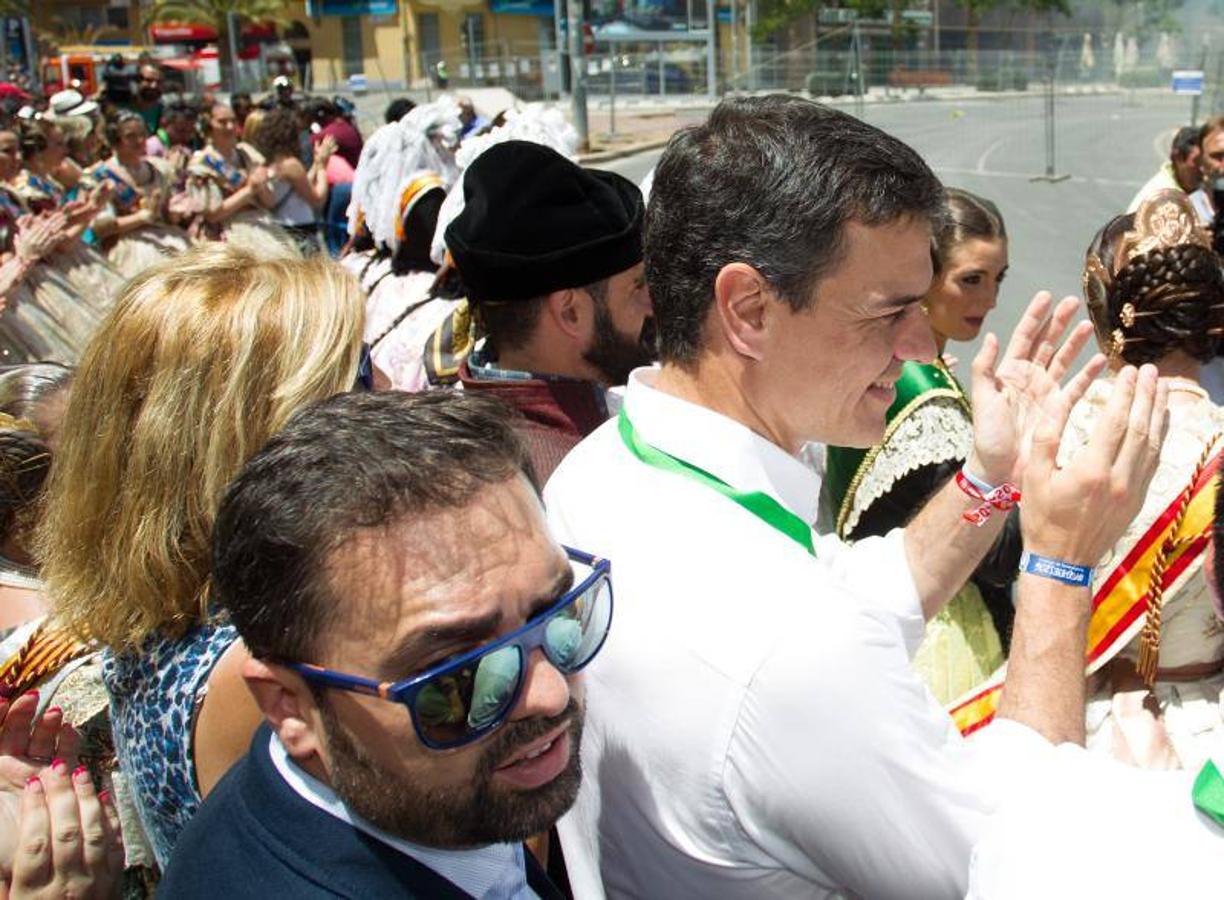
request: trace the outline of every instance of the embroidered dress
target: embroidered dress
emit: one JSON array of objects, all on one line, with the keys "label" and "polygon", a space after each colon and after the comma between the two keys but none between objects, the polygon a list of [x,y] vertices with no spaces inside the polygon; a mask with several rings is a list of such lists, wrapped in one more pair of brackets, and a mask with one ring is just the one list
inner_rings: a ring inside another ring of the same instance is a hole
[{"label": "embroidered dress", "polygon": [[[66,242],[57,248],[42,262],[67,280],[78,298],[78,305],[89,309],[87,316],[95,320],[109,308],[117,298],[126,280],[109,264],[101,253],[80,240]],[[24,169],[13,183],[13,190],[27,210],[35,213],[60,208],[69,198],[67,192],[54,179],[35,175]]]},{"label": "embroidered dress", "polygon": [[123,773],[130,783],[137,808],[158,864],[164,867],[180,833],[202,803],[195,772],[192,737],[196,717],[205,695],[208,677],[223,654],[237,638],[236,630],[230,625],[198,625],[177,641],[154,636],[138,652],[117,656],[106,650],[102,673],[110,696],[115,745]]},{"label": "embroidered dress", "polygon": [[[99,323],[105,308],[104,302],[86,299],[61,271],[61,267],[50,259],[35,264],[21,281],[10,289],[6,296],[4,309],[0,311],[0,365],[12,365],[38,361],[54,361],[73,365]],[[11,237],[19,217],[25,214],[26,208],[18,196],[6,188],[0,188],[0,232],[4,233],[4,250],[12,250]],[[52,256],[59,257],[58,249]]]},{"label": "embroidered dress", "polygon": [[[1200,555],[1164,590],[1157,676],[1152,690],[1160,716],[1154,716],[1143,685],[1133,676],[1140,640],[1136,635],[1092,680],[1087,711],[1088,749],[1144,767],[1199,769],[1214,752],[1224,750],[1224,718],[1221,711],[1221,693],[1224,688],[1224,628],[1216,617],[1204,562],[1206,553]],[[1170,507],[1186,488],[1209,441],[1224,428],[1224,411],[1194,386],[1174,381],[1169,412],[1169,427],[1156,471],[1141,510],[1118,542],[1098,564],[1092,588],[1096,591],[1163,511]],[[1112,393],[1112,381],[1097,381],[1072,412],[1061,452],[1066,455],[1087,442]]]},{"label": "embroidered dress", "polygon": [[[174,172],[163,160],[145,159],[134,173],[112,156],[92,169],[92,176],[113,186],[109,208],[98,217],[98,224],[112,222],[119,217],[131,215],[142,210],[149,194],[156,191],[160,196],[163,214],[174,188]],[[163,222],[155,222],[103,242],[108,260],[125,278],[134,277],[166,257],[185,251],[190,244],[186,231]]]},{"label": "embroidered dress", "polygon": [[365,340],[370,343],[382,336],[397,318],[408,313],[372,350],[372,359],[390,379],[395,389],[412,392],[424,390],[430,385],[424,362],[427,340],[459,304],[461,300],[430,297],[430,291],[436,279],[435,272],[413,272],[403,275],[392,274],[388,269],[368,290]]},{"label": "embroidered dress", "polygon": [[251,170],[257,163],[242,147],[238,147],[232,155],[226,156],[210,144],[202,150],[195,153],[188,164],[187,189],[191,199],[191,207],[198,214],[190,229],[193,237],[212,239],[233,238],[241,243],[252,238],[251,232],[255,231],[254,240],[262,239],[270,232],[278,236],[280,232],[267,212],[257,207],[247,207],[222,222],[210,223],[204,220],[204,213],[217,209],[225,200],[245,185]]},{"label": "embroidered dress", "polygon": [[[927,499],[969,456],[973,441],[970,407],[963,389],[945,366],[906,362],[897,385],[897,397],[888,413],[888,422],[882,443],[868,450],[828,447],[824,501],[835,518],[838,536],[850,541],[905,525]],[[1003,661],[1002,641],[978,584],[970,580],[927,624],[925,639],[914,656],[913,665],[939,702],[946,704],[985,680]]]}]

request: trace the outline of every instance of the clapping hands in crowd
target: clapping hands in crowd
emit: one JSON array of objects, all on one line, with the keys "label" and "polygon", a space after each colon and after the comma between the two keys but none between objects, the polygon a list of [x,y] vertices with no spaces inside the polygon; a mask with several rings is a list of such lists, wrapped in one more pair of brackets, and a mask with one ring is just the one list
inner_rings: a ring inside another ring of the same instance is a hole
[{"label": "clapping hands in crowd", "polygon": [[56,706],[37,718],[38,693],[31,691],[13,700],[0,700],[0,875],[0,900],[73,897],[96,898],[112,896],[123,867],[123,849],[117,811],[109,792],[97,793],[90,772],[80,764],[77,755],[79,737]]}]

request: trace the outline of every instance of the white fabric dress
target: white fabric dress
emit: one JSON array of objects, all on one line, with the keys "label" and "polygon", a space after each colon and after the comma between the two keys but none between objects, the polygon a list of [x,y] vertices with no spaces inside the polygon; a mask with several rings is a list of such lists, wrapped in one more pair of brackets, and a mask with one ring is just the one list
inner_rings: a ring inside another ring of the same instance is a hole
[{"label": "white fabric dress", "polygon": [[[1189,681],[1157,681],[1153,690],[1162,717],[1160,722],[1142,709],[1143,690],[1114,691],[1103,671],[1094,681],[1087,709],[1088,749],[1152,769],[1179,766],[1197,771],[1209,756],[1224,743],[1224,724],[1220,704],[1224,673]],[[1206,445],[1217,432],[1224,431],[1224,411],[1187,383],[1174,382],[1170,407],[1169,428],[1157,469],[1141,510],[1118,543],[1098,564],[1094,581],[1095,591],[1162,513],[1189,484]],[[1224,628],[1215,615],[1202,555],[1164,593],[1159,669],[1206,665],[1224,658]],[[1061,450],[1064,455],[1087,442],[1111,395],[1112,381],[1096,381],[1073,411]],[[1139,641],[1137,636],[1118,655],[1123,658],[1137,661]],[[1161,721],[1168,740],[1161,737]],[[1170,743],[1175,757],[1166,752]]]}]

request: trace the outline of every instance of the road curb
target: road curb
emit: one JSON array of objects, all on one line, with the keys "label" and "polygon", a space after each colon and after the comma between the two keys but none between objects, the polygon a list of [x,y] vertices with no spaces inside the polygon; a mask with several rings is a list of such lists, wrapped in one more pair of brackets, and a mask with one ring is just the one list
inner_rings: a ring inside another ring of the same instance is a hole
[{"label": "road curb", "polygon": [[583,165],[612,161],[640,153],[663,148],[668,142],[668,138],[639,142],[619,148],[578,155],[578,162]]}]

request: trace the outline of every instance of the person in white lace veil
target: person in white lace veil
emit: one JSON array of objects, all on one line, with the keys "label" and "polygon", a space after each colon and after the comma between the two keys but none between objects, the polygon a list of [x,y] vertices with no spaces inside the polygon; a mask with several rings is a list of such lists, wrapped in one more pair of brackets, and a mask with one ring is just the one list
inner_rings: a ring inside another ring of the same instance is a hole
[{"label": "person in white lace veil", "polygon": [[[1115,371],[1123,365],[1154,364],[1169,391],[1169,428],[1143,507],[1121,539],[1097,565],[1093,581],[1095,610],[1089,629],[1090,692],[1087,713],[1087,748],[1140,767],[1199,769],[1207,758],[1224,751],[1221,692],[1224,687],[1224,627],[1216,616],[1205,563],[1214,513],[1215,471],[1224,441],[1224,410],[1209,398],[1201,383],[1201,368],[1224,348],[1224,277],[1207,232],[1198,226],[1194,211],[1181,191],[1160,191],[1146,198],[1135,213],[1117,217],[1097,233],[1085,259],[1084,291],[1097,339]],[[1069,455],[1088,441],[1114,390],[1112,377],[1095,382],[1071,413],[1061,451]]]},{"label": "person in white lace veil", "polygon": [[533,103],[520,110],[506,111],[504,123],[488,132],[465,140],[456,154],[456,162],[460,171],[458,182],[448,196],[440,213],[431,248],[431,257],[440,266],[444,261],[446,253],[444,234],[447,227],[463,210],[464,200],[462,173],[474,160],[491,147],[509,140],[529,141],[549,147],[572,161],[576,159],[579,136],[558,108]]},{"label": "person in white lace veil", "polygon": [[443,198],[459,173],[454,156],[459,124],[458,107],[446,97],[434,103],[416,107],[399,121],[383,126],[365,144],[355,175],[349,213],[351,233],[369,241],[369,249],[351,255],[345,264],[359,279],[368,296],[365,335],[376,367],[387,375],[394,389],[415,391],[428,386],[422,360],[426,340],[453,309],[457,301],[434,292],[438,266],[430,260],[430,244]]},{"label": "person in white lace veil", "polygon": [[[904,526],[930,495],[960,471],[973,444],[969,398],[942,357],[949,342],[974,340],[994,306],[1009,262],[1004,220],[993,203],[964,191],[948,189],[945,201],[946,220],[935,236],[932,250],[935,278],[922,302],[938,349],[932,364],[905,362],[882,443],[868,450],[829,446],[826,457],[822,519],[835,522],[838,533],[844,540],[856,540]],[[1013,516],[996,544],[970,580],[927,626],[926,638],[914,657],[914,666],[940,703],[948,704],[983,682],[1002,664],[1012,616],[1010,586],[1015,577],[1021,551],[1017,518]]]}]

